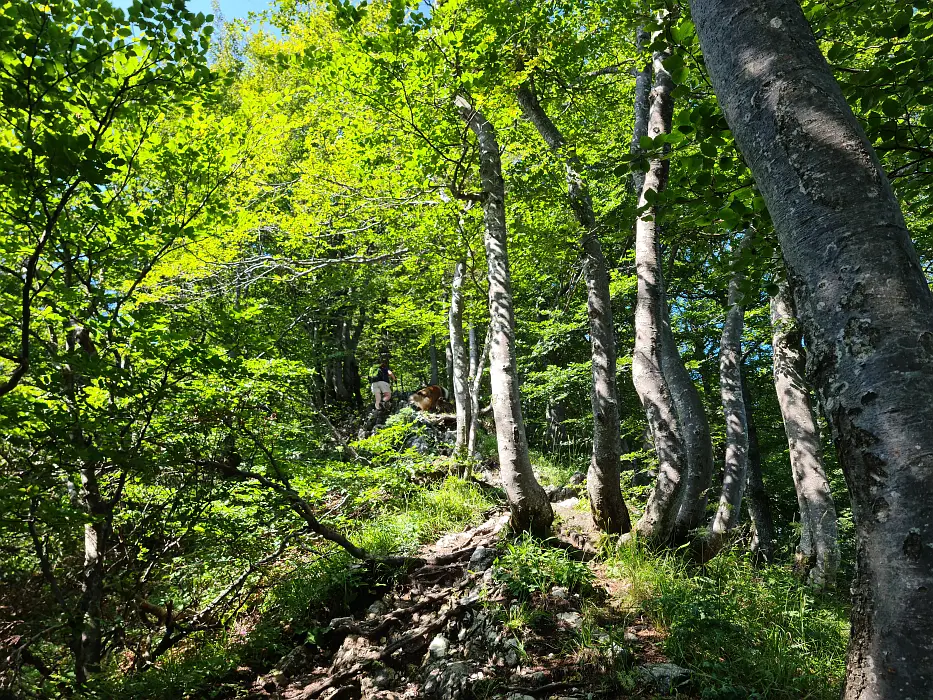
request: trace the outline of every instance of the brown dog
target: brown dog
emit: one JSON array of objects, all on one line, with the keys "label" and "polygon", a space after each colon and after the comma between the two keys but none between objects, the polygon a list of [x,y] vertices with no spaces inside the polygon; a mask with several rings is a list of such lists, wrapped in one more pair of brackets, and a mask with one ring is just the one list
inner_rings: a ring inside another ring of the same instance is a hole
[{"label": "brown dog", "polygon": [[409,403],[414,406],[423,411],[429,412],[434,411],[437,407],[439,402],[444,399],[444,391],[441,386],[433,385],[428,385],[411,394],[409,398]]}]

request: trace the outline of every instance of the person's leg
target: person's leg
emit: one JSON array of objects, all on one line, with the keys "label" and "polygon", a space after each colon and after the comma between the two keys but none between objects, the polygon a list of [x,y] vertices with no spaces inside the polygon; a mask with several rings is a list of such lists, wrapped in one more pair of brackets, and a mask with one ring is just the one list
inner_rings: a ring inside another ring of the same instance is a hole
[{"label": "person's leg", "polygon": [[374,394],[375,404],[376,410],[381,409],[381,402],[380,400],[382,396],[381,388],[378,385],[378,383],[373,383],[371,386],[372,393]]}]

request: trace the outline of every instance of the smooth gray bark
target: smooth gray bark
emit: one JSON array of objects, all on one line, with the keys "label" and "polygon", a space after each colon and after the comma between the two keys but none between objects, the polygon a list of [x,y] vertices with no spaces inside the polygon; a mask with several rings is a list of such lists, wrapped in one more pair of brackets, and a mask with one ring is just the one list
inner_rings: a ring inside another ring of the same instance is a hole
[{"label": "smooth gray bark", "polygon": [[790,461],[797,495],[801,526],[801,536],[797,547],[795,569],[815,587],[819,589],[832,585],[840,560],[836,510],[823,463],[819,428],[805,375],[806,356],[801,340],[801,331],[796,321],[793,301],[786,283],[780,283],[778,293],[771,300],[772,339],[775,386],[788,440]]},{"label": "smooth gray bark", "polygon": [[467,454],[471,457],[476,457],[476,443],[480,410],[480,395],[484,368],[489,351],[491,340],[491,326],[487,327],[484,343],[481,351],[477,346],[475,329],[471,326],[469,331],[470,347],[470,392],[471,408],[467,447]]},{"label": "smooth gray bark", "polygon": [[603,531],[614,535],[630,532],[631,524],[620,486],[621,435],[616,373],[616,348],[608,271],[597,233],[598,226],[587,184],[582,175],[582,166],[572,147],[568,147],[562,135],[541,106],[530,86],[526,84],[517,89],[517,99],[525,117],[536,129],[549,148],[563,158],[568,200],[582,231],[583,268],[587,287],[587,304],[591,350],[591,406],[593,417],[593,446],[587,478],[587,486],[593,521]]},{"label": "smooth gray bark", "polygon": [[544,490],[536,480],[531,466],[521,408],[515,356],[515,322],[508,261],[504,182],[502,176],[498,141],[493,125],[462,96],[457,96],[455,103],[461,117],[476,136],[478,144],[484,218],[484,239],[487,258],[491,336],[490,355],[490,371],[493,413],[495,417],[501,477],[511,511],[511,525],[516,530],[543,534],[549,531],[554,514]]},{"label": "smooth gray bark", "polygon": [[[672,395],[662,369],[662,334],[661,323],[664,301],[657,216],[657,207],[653,205],[653,195],[665,190],[669,172],[668,159],[652,160],[639,194],[638,207],[643,211],[636,222],[635,254],[637,277],[637,292],[632,376],[634,385],[644,408],[658,458],[658,476],[642,517],[635,527],[639,535],[657,541],[667,541],[672,537],[687,466],[685,445]],[[654,61],[655,84],[651,92],[648,135],[653,137],[662,133],[669,133],[673,114],[672,81],[662,62],[665,55],[658,54]]]},{"label": "smooth gray bark", "polygon": [[748,464],[746,494],[747,507],[753,528],[751,548],[756,560],[770,562],[774,557],[774,524],[762,474],[760,449],[754,417],[753,404],[744,372],[741,377],[743,401],[745,405],[748,428]]},{"label": "smooth gray bark", "polygon": [[463,298],[462,287],[466,272],[466,261],[459,261],[455,267],[452,284],[451,300],[449,314],[449,338],[452,351],[453,381],[456,417],[456,440],[453,454],[461,459],[467,455],[467,446],[469,434],[471,409],[469,374],[469,360],[463,332]]},{"label": "smooth gray bark", "polygon": [[[653,64],[651,56],[644,55],[644,68],[635,72],[634,127],[630,150],[633,154],[641,151],[640,138],[648,133],[648,126],[650,99],[653,73],[652,68]],[[640,57],[643,52],[643,47],[650,41],[650,35],[640,26],[636,31],[636,48]],[[636,195],[640,195],[644,184],[645,174],[639,170],[633,170],[632,175],[633,189]]]},{"label": "smooth gray bark", "polygon": [[662,370],[671,393],[684,442],[687,462],[687,474],[675,522],[675,530],[678,537],[683,537],[688,532],[704,523],[709,490],[713,473],[714,459],[710,428],[704,405],[696,386],[685,365],[672,331],[663,278],[661,282],[662,299],[661,334],[661,360]]},{"label": "smooth gray bark", "polygon": [[[741,342],[744,324],[744,308],[741,297],[740,288],[745,274],[740,270],[734,273],[729,285],[728,309],[722,332],[720,347],[720,389],[725,422],[726,447],[723,479],[717,511],[710,525],[710,547],[714,553],[721,547],[727,534],[736,527],[740,519],[742,502],[747,480],[748,456],[748,423],[742,389],[741,366],[742,355]],[[742,242],[742,248],[749,242],[747,238]]]},{"label": "smooth gray bark", "polygon": [[826,411],[849,488],[856,529],[858,575],[853,586],[852,628],[843,698],[851,700],[928,697],[933,680],[933,499],[930,495],[933,470],[933,301],[895,195],[865,134],[849,108],[796,0],[692,0],[691,6],[706,64],[726,119],[765,200],[779,239],[808,352],[808,373]]}]

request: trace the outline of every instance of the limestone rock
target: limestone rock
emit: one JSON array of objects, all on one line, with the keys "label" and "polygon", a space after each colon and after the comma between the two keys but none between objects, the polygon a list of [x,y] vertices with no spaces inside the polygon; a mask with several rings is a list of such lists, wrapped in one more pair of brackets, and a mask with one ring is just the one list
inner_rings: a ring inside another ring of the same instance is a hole
[{"label": "limestone rock", "polygon": [[654,664],[647,664],[639,668],[639,676],[653,684],[659,692],[666,694],[672,694],[681,686],[689,681],[691,674],[689,670],[671,663],[656,663]]},{"label": "limestone rock", "polygon": [[491,567],[497,555],[496,550],[491,548],[480,545],[476,549],[471,556],[468,567],[468,571],[483,572]]},{"label": "limestone rock", "polygon": [[423,686],[423,690],[426,696],[437,698],[441,700],[461,700],[466,697],[468,689],[470,677],[473,671],[472,667],[468,663],[461,661],[453,661],[441,660],[428,666]]}]

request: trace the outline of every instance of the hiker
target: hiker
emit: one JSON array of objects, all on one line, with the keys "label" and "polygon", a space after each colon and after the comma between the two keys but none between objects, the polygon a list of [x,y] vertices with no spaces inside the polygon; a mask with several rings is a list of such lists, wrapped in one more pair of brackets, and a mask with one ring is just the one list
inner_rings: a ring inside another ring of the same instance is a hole
[{"label": "hiker", "polygon": [[375,399],[375,409],[380,410],[391,400],[391,384],[396,379],[394,373],[389,369],[388,360],[383,359],[375,375],[370,378],[372,391]]}]

